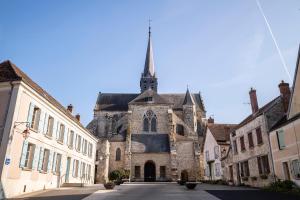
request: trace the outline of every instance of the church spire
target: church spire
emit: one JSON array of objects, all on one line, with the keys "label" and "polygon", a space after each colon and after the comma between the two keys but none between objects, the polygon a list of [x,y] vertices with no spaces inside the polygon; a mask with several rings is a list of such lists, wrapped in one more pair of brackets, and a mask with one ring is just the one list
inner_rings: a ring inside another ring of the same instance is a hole
[{"label": "church spire", "polygon": [[194,105],[195,104],[191,95],[189,91],[189,89],[188,87],[186,93],[183,103],[183,105]]},{"label": "church spire", "polygon": [[153,51],[151,37],[151,32],[150,19],[149,21],[148,40],[148,42],[146,56],[144,68],[140,81],[140,84],[141,92],[143,92],[146,90],[151,89],[157,92],[157,80],[154,68],[154,66]]},{"label": "church spire", "polygon": [[153,51],[152,47],[151,34],[151,29],[150,22],[149,20],[149,24],[148,39],[148,44],[147,48],[146,57],[144,68],[144,76],[151,75],[149,76],[153,76],[155,75],[154,66]]}]

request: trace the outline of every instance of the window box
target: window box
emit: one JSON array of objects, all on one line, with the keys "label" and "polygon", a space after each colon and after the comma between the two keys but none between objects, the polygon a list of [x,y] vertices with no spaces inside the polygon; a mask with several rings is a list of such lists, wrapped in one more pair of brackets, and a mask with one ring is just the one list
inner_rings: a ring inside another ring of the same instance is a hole
[{"label": "window box", "polygon": [[251,177],[252,182],[253,181],[256,181],[258,179],[256,178],[258,177],[255,176]]},{"label": "window box", "polygon": [[262,179],[268,179],[268,175],[266,174],[261,174],[260,177]]},{"label": "window box", "polygon": [[61,144],[62,146],[63,144],[63,142],[61,140],[57,140],[57,143]]},{"label": "window box", "polygon": [[248,181],[249,178],[247,177],[242,177],[243,182],[244,181]]}]

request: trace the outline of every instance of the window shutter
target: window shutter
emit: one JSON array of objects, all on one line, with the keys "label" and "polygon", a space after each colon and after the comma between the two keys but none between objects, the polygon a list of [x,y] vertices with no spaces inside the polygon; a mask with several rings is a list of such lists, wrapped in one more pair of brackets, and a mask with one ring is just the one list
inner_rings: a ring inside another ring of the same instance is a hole
[{"label": "window shutter", "polygon": [[72,173],[72,176],[75,177],[75,159],[73,159]]},{"label": "window shutter", "polygon": [[29,106],[29,109],[27,119],[27,123],[28,121],[31,128],[33,114],[34,108],[34,104],[31,102]]},{"label": "window shutter", "polygon": [[42,168],[43,160],[44,152],[44,148],[42,147],[40,147],[40,152],[39,159],[38,168],[39,172]]},{"label": "window shutter", "polygon": [[67,146],[67,142],[69,131],[69,130],[65,125],[64,139],[64,142]]},{"label": "window shutter", "polygon": [[45,117],[43,129],[43,133],[46,134],[47,132],[49,118],[49,114],[47,113],[45,113]]},{"label": "window shutter", "polygon": [[48,162],[47,171],[48,173],[52,170],[50,170],[51,168],[52,160],[53,152],[49,151],[49,157]]},{"label": "window shutter", "polygon": [[38,146],[36,145],[35,144],[35,149],[33,161],[32,168],[33,170],[37,169],[37,167],[39,156],[39,152],[40,150]]},{"label": "window shutter", "polygon": [[281,130],[277,131],[278,144],[279,148],[280,149],[284,149],[285,147],[284,132],[283,130]]},{"label": "window shutter", "polygon": [[44,128],[45,114],[45,113],[42,109],[40,116],[40,118],[38,130],[39,133],[42,133]]},{"label": "window shutter", "polygon": [[80,171],[81,167],[81,163],[82,162],[78,161],[78,171],[77,169],[80,179],[81,177],[81,169]]},{"label": "window shutter", "polygon": [[63,156],[61,155],[60,164],[59,168],[60,166],[59,170],[60,176],[62,173],[62,168],[63,160]]},{"label": "window shutter", "polygon": [[57,121],[57,126],[56,135],[55,139],[58,140],[59,139],[60,127],[60,122]]},{"label": "window shutter", "polygon": [[257,157],[257,162],[258,166],[259,174],[262,174],[262,170],[261,159],[260,157]]},{"label": "window shutter", "polygon": [[53,156],[52,167],[52,172],[55,172],[56,163],[56,159],[57,153],[53,152]]},{"label": "window shutter", "polygon": [[28,141],[26,140],[24,140],[21,154],[20,163],[20,168],[24,168],[25,166],[26,155],[28,147]]}]

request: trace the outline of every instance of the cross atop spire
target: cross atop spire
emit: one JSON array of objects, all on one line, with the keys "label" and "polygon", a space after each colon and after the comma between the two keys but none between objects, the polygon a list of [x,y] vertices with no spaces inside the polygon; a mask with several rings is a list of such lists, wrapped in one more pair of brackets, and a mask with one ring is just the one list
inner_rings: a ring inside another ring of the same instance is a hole
[{"label": "cross atop spire", "polygon": [[149,18],[148,22],[149,20],[149,29],[148,33],[149,35],[149,39],[151,36],[151,21],[153,21]]}]

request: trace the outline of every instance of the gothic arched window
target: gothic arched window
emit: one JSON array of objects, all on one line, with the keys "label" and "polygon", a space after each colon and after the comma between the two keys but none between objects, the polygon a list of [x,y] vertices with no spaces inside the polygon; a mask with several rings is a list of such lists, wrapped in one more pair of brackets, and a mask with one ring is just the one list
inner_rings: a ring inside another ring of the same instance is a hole
[{"label": "gothic arched window", "polygon": [[144,116],[143,125],[143,130],[147,132],[149,131],[149,122],[148,118],[145,118]]},{"label": "gothic arched window", "polygon": [[121,152],[120,148],[117,148],[116,153],[116,161],[120,161],[121,159]]},{"label": "gothic arched window", "polygon": [[156,117],[152,117],[151,122],[151,132],[156,132]]},{"label": "gothic arched window", "polygon": [[156,115],[152,112],[154,111],[149,110],[148,110],[145,115],[144,113],[143,122],[143,131],[147,132],[151,131],[152,132],[156,132],[157,130],[157,120]]}]

